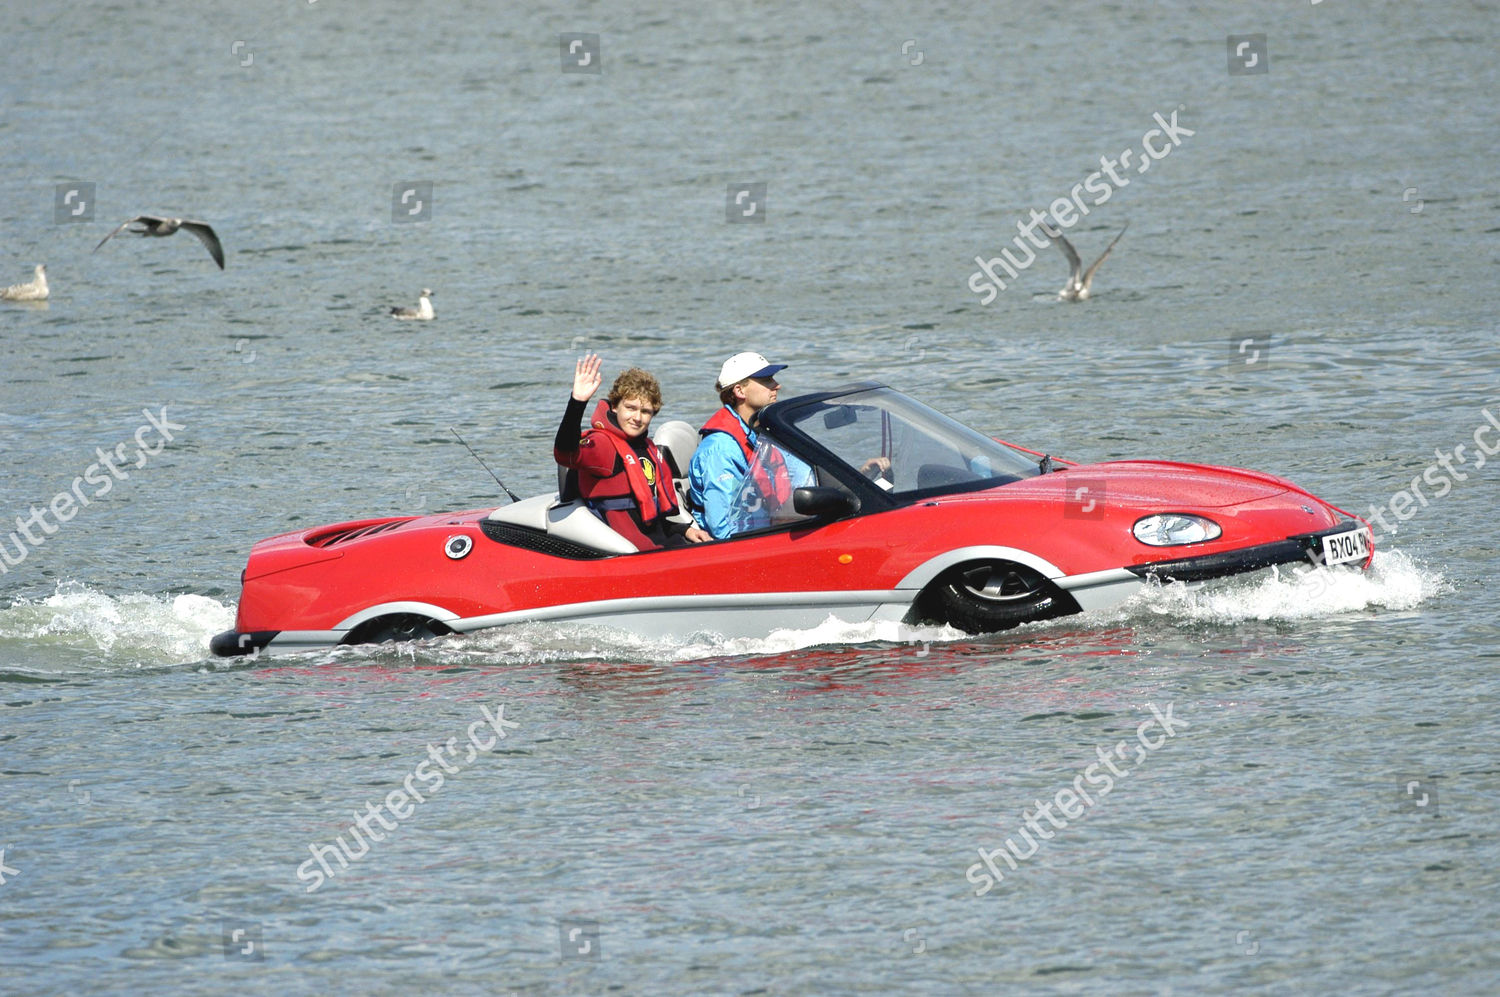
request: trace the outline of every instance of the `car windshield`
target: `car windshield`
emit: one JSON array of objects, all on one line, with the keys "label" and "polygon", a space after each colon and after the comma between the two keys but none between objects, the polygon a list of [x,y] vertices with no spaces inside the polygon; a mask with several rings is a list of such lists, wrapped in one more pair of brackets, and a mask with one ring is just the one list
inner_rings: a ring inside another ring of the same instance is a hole
[{"label": "car windshield", "polygon": [[877,387],[798,405],[782,416],[786,423],[817,442],[844,463],[857,470],[895,498],[990,487],[1038,475],[1038,462],[890,388]]},{"label": "car windshield", "polygon": [[[826,475],[819,475],[814,468],[762,435],[745,476],[741,480],[730,515],[734,535],[808,518],[794,511],[792,499],[794,489],[807,486],[817,486]],[[829,478],[828,483],[836,486],[837,482]]]},{"label": "car windshield", "polygon": [[[838,489],[853,496],[848,482],[862,475],[898,503],[932,495],[996,487],[1040,474],[1038,462],[891,389],[874,387],[837,395],[780,403],[774,419],[781,441],[762,434],[746,475],[742,478],[731,514],[735,535],[810,519],[793,509],[793,490],[808,486]],[[787,429],[806,436],[831,453],[833,460],[809,451]]]}]

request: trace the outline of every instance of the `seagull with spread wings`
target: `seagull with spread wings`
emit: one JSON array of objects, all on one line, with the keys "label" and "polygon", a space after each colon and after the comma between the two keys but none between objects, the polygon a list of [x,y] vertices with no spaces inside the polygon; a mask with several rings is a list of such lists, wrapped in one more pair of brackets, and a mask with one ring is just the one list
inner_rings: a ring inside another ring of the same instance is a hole
[{"label": "seagull with spread wings", "polygon": [[1063,235],[1044,223],[1041,226],[1048,236],[1061,250],[1067,258],[1071,268],[1071,274],[1067,283],[1058,293],[1059,299],[1065,301],[1080,301],[1089,299],[1091,284],[1097,270],[1108,256],[1128,227],[1128,223],[1103,252],[1086,271],[1082,270],[1081,259],[1072,245]]},{"label": "seagull with spread wings", "polygon": [[95,252],[111,239],[132,225],[138,224],[143,227],[128,230],[134,234],[142,236],[168,237],[181,229],[191,232],[207,247],[208,251],[221,270],[225,268],[225,258],[222,246],[212,227],[205,222],[178,218],[169,218],[146,215],[139,215],[123,223],[107,235],[95,248]]}]

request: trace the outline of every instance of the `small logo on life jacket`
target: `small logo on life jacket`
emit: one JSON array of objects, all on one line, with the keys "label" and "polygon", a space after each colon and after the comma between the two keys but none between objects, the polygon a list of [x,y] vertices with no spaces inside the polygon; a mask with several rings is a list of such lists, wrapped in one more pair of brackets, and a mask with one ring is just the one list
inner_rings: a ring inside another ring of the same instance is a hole
[{"label": "small logo on life jacket", "polygon": [[656,484],[656,470],[652,461],[647,457],[643,457],[638,461],[641,469],[648,484],[654,488]]}]

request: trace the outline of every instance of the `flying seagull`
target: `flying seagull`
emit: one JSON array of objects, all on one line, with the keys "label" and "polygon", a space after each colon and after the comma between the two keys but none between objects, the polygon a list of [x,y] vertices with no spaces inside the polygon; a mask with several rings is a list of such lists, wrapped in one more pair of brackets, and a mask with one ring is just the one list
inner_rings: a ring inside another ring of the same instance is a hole
[{"label": "flying seagull", "polygon": [[1108,256],[1120,238],[1128,227],[1128,223],[1090,267],[1080,274],[1082,268],[1080,257],[1069,241],[1060,233],[1043,223],[1042,228],[1064,253],[1071,267],[1071,274],[1067,283],[1058,293],[1059,299],[1065,301],[1081,301],[1089,298],[1091,284],[1097,270]]},{"label": "flying seagull", "polygon": [[32,281],[7,287],[0,291],[0,300],[21,301],[39,301],[46,300],[49,296],[49,288],[46,276],[46,267],[42,264],[37,264],[34,269],[35,277]]},{"label": "flying seagull", "polygon": [[424,288],[421,292],[417,307],[394,307],[390,309],[390,316],[400,320],[431,320],[436,316],[430,299],[434,293],[431,289]]},{"label": "flying seagull", "polygon": [[222,245],[211,226],[204,222],[177,218],[167,218],[145,215],[139,215],[123,223],[104,238],[95,248],[95,252],[113,237],[134,224],[141,224],[142,228],[129,230],[134,234],[145,236],[164,237],[172,235],[180,229],[185,229],[201,240],[221,270],[226,266]]}]

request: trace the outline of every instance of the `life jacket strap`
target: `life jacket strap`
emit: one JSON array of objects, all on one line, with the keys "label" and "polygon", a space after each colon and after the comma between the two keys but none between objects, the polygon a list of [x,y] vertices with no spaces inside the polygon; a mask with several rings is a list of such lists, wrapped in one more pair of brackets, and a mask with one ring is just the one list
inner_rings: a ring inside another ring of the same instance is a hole
[{"label": "life jacket strap", "polygon": [[633,496],[619,496],[613,497],[585,500],[589,508],[597,512],[614,511],[627,511],[637,508],[637,502]]}]

